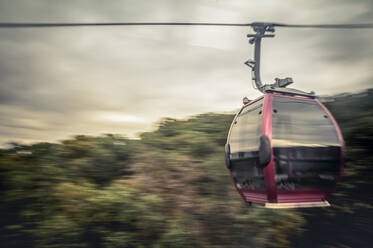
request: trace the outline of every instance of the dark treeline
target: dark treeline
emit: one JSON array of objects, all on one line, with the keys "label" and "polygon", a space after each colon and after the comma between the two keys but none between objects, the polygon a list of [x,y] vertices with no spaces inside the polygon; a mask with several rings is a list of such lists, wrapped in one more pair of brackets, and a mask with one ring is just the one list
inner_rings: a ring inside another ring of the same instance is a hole
[{"label": "dark treeline", "polygon": [[332,207],[328,208],[288,210],[271,210],[256,206],[248,207],[234,189],[224,163],[224,145],[229,126],[233,118],[233,114],[202,114],[186,120],[162,119],[155,131],[142,133],[139,140],[132,140],[120,135],[106,135],[98,137],[78,136],[58,144],[42,143],[27,146],[14,144],[12,149],[0,150],[0,247],[160,247],[341,247],[368,247],[373,240],[373,182],[372,178],[373,154],[371,143],[373,139],[373,91],[367,91],[363,94],[339,97],[326,104],[340,124],[346,143],[346,166],[343,178],[330,200]]}]

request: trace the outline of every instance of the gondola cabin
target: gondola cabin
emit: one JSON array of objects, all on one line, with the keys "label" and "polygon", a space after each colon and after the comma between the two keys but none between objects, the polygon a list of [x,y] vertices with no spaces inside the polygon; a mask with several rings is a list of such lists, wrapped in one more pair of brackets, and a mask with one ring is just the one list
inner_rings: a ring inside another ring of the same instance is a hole
[{"label": "gondola cabin", "polygon": [[234,118],[229,132],[225,148],[227,168],[229,168],[232,180],[236,188],[246,202],[263,204],[267,207],[274,208],[299,207],[328,206],[327,197],[333,190],[343,170],[343,139],[337,123],[327,109],[318,100],[311,97],[296,96],[274,93],[268,93],[244,105]]}]

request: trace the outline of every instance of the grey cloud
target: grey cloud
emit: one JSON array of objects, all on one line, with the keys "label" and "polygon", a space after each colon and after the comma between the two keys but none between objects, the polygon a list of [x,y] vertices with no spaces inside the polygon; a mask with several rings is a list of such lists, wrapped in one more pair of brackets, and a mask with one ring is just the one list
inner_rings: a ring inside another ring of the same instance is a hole
[{"label": "grey cloud", "polygon": [[[250,70],[242,64],[251,56],[253,48],[249,46],[245,37],[249,29],[185,27],[181,28],[153,27],[115,27],[110,28],[24,29],[10,30],[0,29],[0,128],[0,143],[13,139],[28,141],[45,140],[58,140],[74,134],[98,134],[104,132],[132,134],[150,129],[155,121],[162,117],[183,117],[204,112],[229,111],[239,108],[243,96],[255,97],[260,94],[251,88]],[[334,1],[325,5],[325,1],[212,1],[137,1],[15,1],[0,2],[0,21],[81,22],[98,21],[215,21],[236,22],[269,21],[293,23],[315,23],[372,22],[372,1]],[[263,45],[263,77],[268,84],[276,77],[293,76],[296,83],[295,87],[327,94],[359,89],[370,86],[372,60],[372,31],[332,31],[285,29],[277,29],[275,39],[266,39]],[[134,121],[111,121],[100,119],[98,113],[106,112],[135,116]],[[344,73],[353,74],[347,78]]]}]

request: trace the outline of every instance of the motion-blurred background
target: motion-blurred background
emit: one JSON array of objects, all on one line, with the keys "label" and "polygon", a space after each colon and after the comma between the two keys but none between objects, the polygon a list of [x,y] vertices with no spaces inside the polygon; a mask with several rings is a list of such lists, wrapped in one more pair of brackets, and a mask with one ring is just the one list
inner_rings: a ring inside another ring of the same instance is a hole
[{"label": "motion-blurred background", "polygon": [[224,147],[225,139],[233,114],[204,114],[181,120],[167,118],[160,121],[155,131],[142,133],[137,141],[118,135],[106,135],[95,137],[81,135],[58,144],[42,143],[31,145],[13,144],[13,148],[1,151],[0,157],[1,207],[0,211],[1,243],[4,247],[226,247],[368,247],[372,240],[373,206],[372,142],[373,138],[373,89],[361,93],[331,98],[325,103],[339,122],[346,141],[346,165],[343,178],[330,200],[333,207],[291,210],[272,210],[257,206],[247,207],[234,188],[224,163]]},{"label": "motion-blurred background", "polygon": [[[241,105],[243,95],[252,99],[260,94],[250,87],[250,71],[243,64],[253,53],[245,38],[250,28],[185,27],[181,28],[152,27],[33,29],[0,29],[0,227],[0,247],[266,247],[369,247],[373,240],[373,182],[372,178],[373,152],[373,82],[373,32],[369,30],[276,30],[276,38],[264,40],[262,65],[264,82],[271,83],[274,77],[294,77],[296,88],[316,91],[339,123],[346,142],[346,162],[344,175],[330,201],[333,207],[292,210],[270,210],[257,206],[247,207],[236,192],[224,164],[224,144],[233,114]],[[0,1],[0,22],[91,22],[158,21],[228,22],[245,23],[256,21],[284,22],[293,24],[346,23],[373,23],[373,6],[371,1],[277,1],[123,1]]]}]

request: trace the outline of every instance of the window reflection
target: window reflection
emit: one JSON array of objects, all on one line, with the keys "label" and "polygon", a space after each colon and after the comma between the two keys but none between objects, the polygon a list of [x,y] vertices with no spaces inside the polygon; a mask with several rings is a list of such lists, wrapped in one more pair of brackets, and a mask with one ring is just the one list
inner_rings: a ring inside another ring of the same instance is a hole
[{"label": "window reflection", "polygon": [[340,157],[340,146],[336,130],[332,122],[319,104],[315,102],[274,96],[273,100],[272,129],[272,138],[275,168],[275,179],[278,190],[315,189],[326,189],[332,187],[335,181],[335,177],[339,169]]},{"label": "window reflection", "polygon": [[230,142],[231,154],[232,174],[238,188],[242,188],[248,190],[252,190],[265,189],[263,169],[259,168],[258,158],[259,138],[262,132],[261,126],[262,122],[262,115],[263,99],[262,99],[242,109],[238,115],[231,131]]}]

